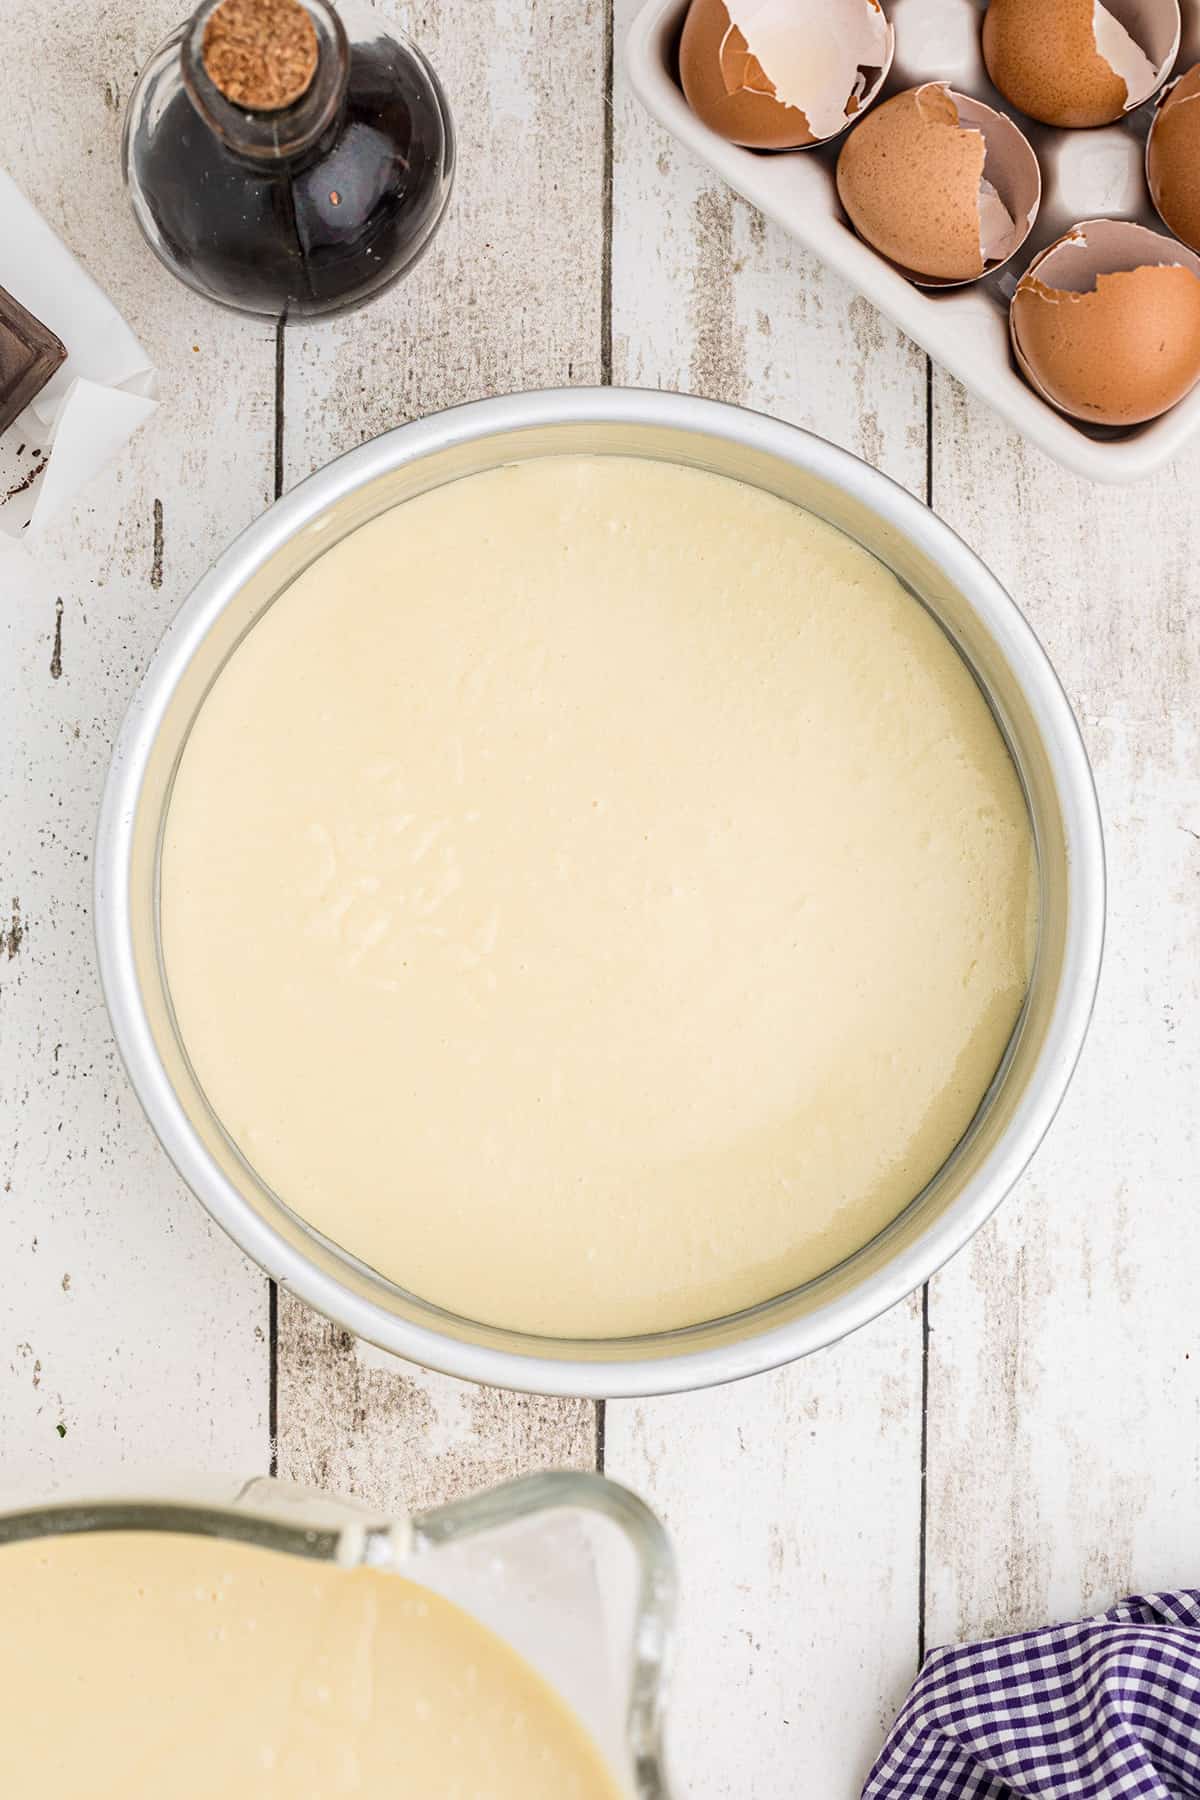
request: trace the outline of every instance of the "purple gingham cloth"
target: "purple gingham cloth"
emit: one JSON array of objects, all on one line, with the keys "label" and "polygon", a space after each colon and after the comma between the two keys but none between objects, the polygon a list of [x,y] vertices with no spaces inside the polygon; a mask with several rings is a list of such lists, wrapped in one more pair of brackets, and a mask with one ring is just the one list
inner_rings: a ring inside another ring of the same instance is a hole
[{"label": "purple gingham cloth", "polygon": [[1200,1590],[1131,1597],[1106,1614],[1084,1621],[958,1648],[939,1649],[930,1655],[867,1781],[862,1800],[1200,1800]]}]

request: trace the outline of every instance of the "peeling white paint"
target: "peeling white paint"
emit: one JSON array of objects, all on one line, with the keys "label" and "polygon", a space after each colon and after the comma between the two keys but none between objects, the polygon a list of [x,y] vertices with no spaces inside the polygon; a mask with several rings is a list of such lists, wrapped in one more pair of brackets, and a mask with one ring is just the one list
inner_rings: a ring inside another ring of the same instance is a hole
[{"label": "peeling white paint", "polygon": [[[175,0],[144,0],[134,24],[67,0],[54,15],[0,16],[0,71],[13,171],[127,312],[163,369],[167,405],[43,559],[0,588],[0,1372],[5,1485],[28,1494],[139,1469],[261,1471],[267,1466],[266,1284],[204,1219],[152,1141],[116,1060],[93,970],[89,920],[91,832],[110,742],[139,670],[192,579],[271,492],[274,347],[269,329],[209,309],[172,283],[139,244],[117,175],[120,91],[179,13]],[[1189,722],[1200,677],[1199,451],[1157,479],[1114,495],[1064,474],[939,373],[934,382],[933,504],[995,568],[1041,634],[1083,719],[1100,781],[1112,867],[1111,932],[1096,1024],[1068,1105],[1012,1201],[931,1288],[928,1418],[928,1642],[1105,1605],[1123,1588],[1196,1582],[1200,1391],[1194,1272],[1199,1264],[1200,750]],[[671,1727],[675,1786],[698,1800],[852,1800],[916,1663],[919,1617],[922,1312],[912,1301],[850,1341],[794,1369],[712,1394],[608,1406],[607,1464],[663,1512],[682,1552],[684,1599]],[[288,335],[286,479],[375,432],[446,402],[537,383],[598,381],[603,307],[604,17],[597,0],[528,9],[526,36],[498,53],[478,0],[429,0],[408,18],[463,112],[463,163],[452,217],[414,278],[352,320]],[[829,436],[924,493],[926,360],[853,293],[669,143],[630,99],[619,70],[614,118],[613,371],[615,380],[695,389],[778,413]],[[534,1466],[594,1461],[593,1409],[466,1388],[366,1351],[286,1296],[281,1297],[280,1452],[284,1472],[398,1507],[426,1505]],[[153,500],[168,494],[163,587],[153,588]],[[64,598],[60,678],[50,674],[58,598]],[[638,0],[617,0],[618,46]]]}]

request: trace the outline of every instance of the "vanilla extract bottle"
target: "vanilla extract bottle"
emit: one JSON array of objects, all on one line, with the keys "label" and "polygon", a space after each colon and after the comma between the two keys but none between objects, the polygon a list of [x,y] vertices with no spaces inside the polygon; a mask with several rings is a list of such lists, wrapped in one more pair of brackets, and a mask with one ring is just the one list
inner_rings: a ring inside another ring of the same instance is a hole
[{"label": "vanilla extract bottle", "polygon": [[138,224],[157,256],[181,281],[213,301],[246,313],[288,319],[337,315],[365,304],[414,266],[444,217],[454,174],[454,134],[447,103],[435,73],[421,52],[383,17],[351,0],[335,9],[327,0],[207,0],[162,46],[143,71],[130,99],[123,140],[124,172]]}]

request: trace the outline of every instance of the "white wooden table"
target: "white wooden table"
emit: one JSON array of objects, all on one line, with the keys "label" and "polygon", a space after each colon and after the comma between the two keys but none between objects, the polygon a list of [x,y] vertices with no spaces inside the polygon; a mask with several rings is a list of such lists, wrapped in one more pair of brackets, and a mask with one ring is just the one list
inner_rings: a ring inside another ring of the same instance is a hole
[{"label": "white wooden table", "polygon": [[[553,1462],[602,1467],[641,1491],[667,1520],[681,1555],[685,1592],[670,1734],[678,1793],[706,1800],[851,1800],[926,1644],[1073,1615],[1132,1588],[1200,1581],[1200,993],[1200,451],[1150,485],[1119,492],[1081,485],[1011,436],[857,298],[684,158],[637,110],[620,73],[620,46],[634,0],[433,0],[387,6],[432,54],[458,116],[462,162],[450,220],[416,275],[362,315],[285,334],[216,311],[171,282],[137,238],[117,174],[120,114],[136,71],[181,9],[181,0],[60,0],[53,6],[0,5],[0,158],[127,314],[162,373],[162,410],[27,565],[0,562],[0,1484],[29,1494],[141,1472],[266,1469],[403,1508]],[[117,723],[161,630],[214,553],[277,494],[333,455],[398,422],[468,397],[527,387],[607,381],[690,390],[772,411],[846,445],[931,502],[999,572],[1044,639],[1082,719],[1101,789],[1111,864],[1110,939],[1098,1013],[1070,1099],[1033,1169],[990,1227],[927,1290],[848,1342],[791,1369],[720,1392],[595,1408],[473,1389],[388,1360],[269,1289],[181,1187],[146,1127],[117,1060],[96,979],[90,934],[91,846],[99,792]]]}]

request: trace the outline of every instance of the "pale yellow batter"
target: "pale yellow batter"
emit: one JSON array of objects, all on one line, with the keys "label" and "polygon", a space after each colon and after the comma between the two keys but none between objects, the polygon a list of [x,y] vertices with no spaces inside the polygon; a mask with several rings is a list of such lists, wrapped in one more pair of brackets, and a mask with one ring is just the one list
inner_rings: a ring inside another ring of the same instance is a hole
[{"label": "pale yellow batter", "polygon": [[878,1233],[934,1174],[964,1131],[996,1069],[1020,1009],[1030,967],[1034,871],[1031,831],[1016,772],[978,688],[940,628],[879,563],[831,528],[772,496],[713,475],[634,459],[552,458],[472,478],[399,506],[327,552],[256,625],[213,686],[185,750],[168,818],[161,873],[165,964],[185,1044],[215,1110],[267,1183],[323,1232],[417,1295],[469,1316],[538,1333],[616,1335],[694,1323],[765,1299],[825,1270]]},{"label": "pale yellow batter", "polygon": [[0,1770],[9,1800],[427,1800],[619,1800],[623,1793],[583,1726],[527,1663],[457,1606],[397,1576],[366,1569],[344,1570],[238,1544],[159,1533],[113,1533],[33,1540],[0,1548]]}]

